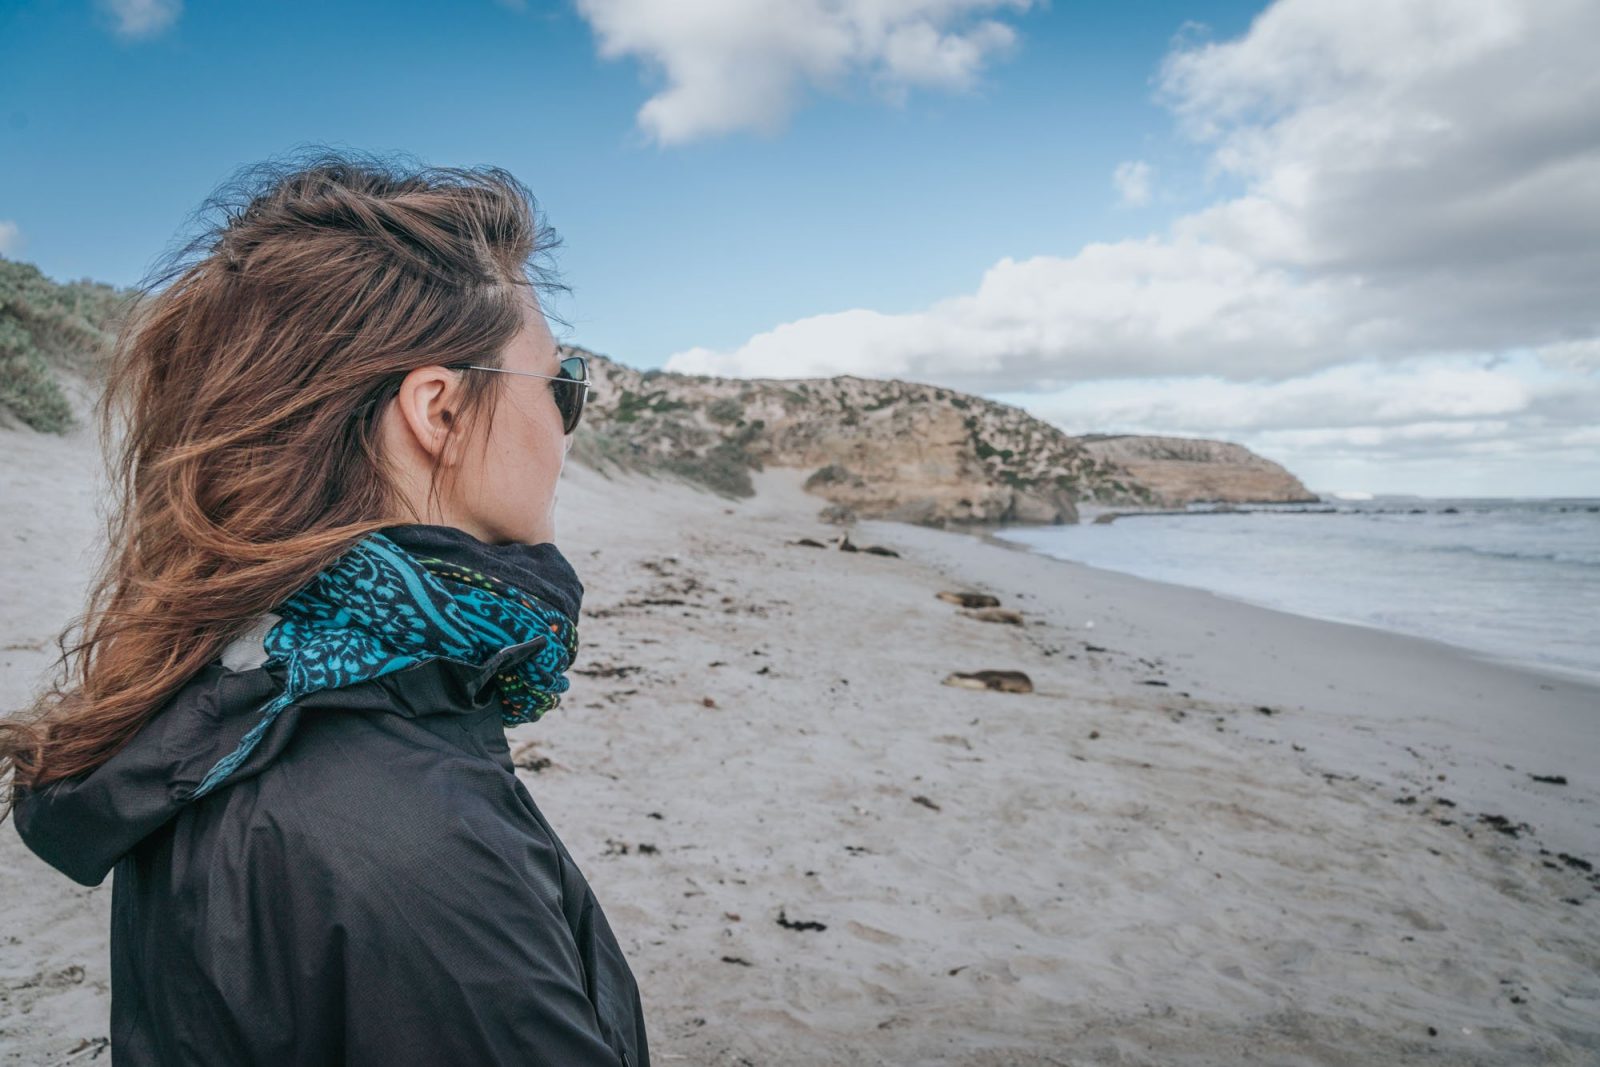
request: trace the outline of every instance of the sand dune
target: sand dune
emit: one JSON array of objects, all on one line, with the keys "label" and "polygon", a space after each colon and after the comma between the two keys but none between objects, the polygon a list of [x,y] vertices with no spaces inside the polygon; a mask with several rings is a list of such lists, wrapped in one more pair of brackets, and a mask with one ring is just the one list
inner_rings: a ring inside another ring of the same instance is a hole
[{"label": "sand dune", "polygon": [[[686,487],[569,468],[561,490],[557,540],[587,585],[580,655],[561,709],[510,734],[524,780],[592,882],[639,976],[657,1060],[702,1064],[1585,1064],[1600,1058],[1600,899],[1586,862],[1600,861],[1600,774],[1594,773],[1600,692],[1574,681],[1488,664],[1441,645],[1297,618],[1191,591],[1053,561],[967,535],[872,521],[852,537],[898,550],[898,558],[792,544],[832,538],[792,470],[759,474],[757,497],[734,503]],[[111,884],[83,890],[43,866],[8,829],[0,834],[6,941],[0,972],[0,1041],[6,1063],[85,1062],[105,1040],[109,999],[104,937]],[[2,477],[11,524],[0,547],[9,589],[1,679],[13,707],[46,660],[38,646],[76,606],[77,559],[39,560],[39,545],[87,545],[94,525],[77,451],[41,447]],[[934,596],[940,590],[986,591],[1025,617],[1022,627],[980,621]],[[952,671],[1024,670],[1034,691],[1010,694],[943,685]],[[1558,772],[1566,787],[1532,781]]]}]

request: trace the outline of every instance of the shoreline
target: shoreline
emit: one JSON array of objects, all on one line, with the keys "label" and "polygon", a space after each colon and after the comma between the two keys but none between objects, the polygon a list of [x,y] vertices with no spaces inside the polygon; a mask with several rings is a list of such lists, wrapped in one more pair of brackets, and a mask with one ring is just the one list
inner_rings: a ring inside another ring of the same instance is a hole
[{"label": "shoreline", "polygon": [[1200,592],[1246,606],[1314,621],[1359,628],[1390,636],[1428,643],[1498,668],[1547,677],[1563,682],[1597,688],[1597,714],[1600,714],[1600,672],[1523,658],[1460,644],[1441,638],[1393,629],[1362,620],[1323,615],[1282,606],[1207,587],[1148,577],[1080,561],[1052,556],[1026,544],[998,536],[998,531],[1017,527],[986,524],[969,528],[951,528],[946,532],[963,533],[994,546],[1016,550],[1054,561],[1158,584]]},{"label": "shoreline", "polygon": [[[1004,530],[1026,530],[1033,526],[996,523],[982,523],[974,526],[950,526],[949,531],[969,534],[986,543],[1019,549],[1045,557],[1114,574],[1205,592],[1217,597],[1270,611],[1337,625],[1349,625],[1407,640],[1427,641],[1497,667],[1553,677],[1557,680],[1600,688],[1600,667],[1544,661],[1505,651],[1462,644],[1444,637],[1397,629],[1363,619],[1319,614],[1303,609],[1248,597],[1227,590],[1175,581],[1169,577],[1148,577],[1080,560],[1066,560],[1026,544],[997,535]],[[1233,512],[1117,512],[1121,515],[1238,515],[1265,508],[1246,507]],[[1332,514],[1328,512],[1303,512],[1307,514]],[[1591,498],[1570,498],[1586,502]],[[1548,498],[1534,498],[1539,503]]]}]

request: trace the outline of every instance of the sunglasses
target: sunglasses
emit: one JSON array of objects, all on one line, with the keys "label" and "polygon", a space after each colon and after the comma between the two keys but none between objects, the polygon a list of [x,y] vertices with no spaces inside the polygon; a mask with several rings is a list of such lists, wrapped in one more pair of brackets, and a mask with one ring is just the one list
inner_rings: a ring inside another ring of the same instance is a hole
[{"label": "sunglasses", "polygon": [[564,434],[572,434],[578,424],[592,383],[589,377],[587,358],[583,356],[571,356],[560,360],[561,375],[556,376],[544,375],[530,372],[471,364],[449,364],[450,369],[474,369],[548,379],[562,417]]}]

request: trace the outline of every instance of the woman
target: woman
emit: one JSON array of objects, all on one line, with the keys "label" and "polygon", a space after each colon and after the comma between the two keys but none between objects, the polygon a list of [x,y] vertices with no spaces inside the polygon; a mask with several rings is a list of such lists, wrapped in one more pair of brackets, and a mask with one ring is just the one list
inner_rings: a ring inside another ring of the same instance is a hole
[{"label": "woman", "polygon": [[71,671],[26,714],[0,724],[0,766],[12,771],[12,815],[25,843],[76,882],[96,886],[113,869],[111,1051],[119,1067],[153,1064],[622,1064],[645,1067],[649,1055],[637,986],[597,900],[514,771],[503,727],[540,718],[567,688],[583,586],[553,542],[557,482],[590,385],[583,357],[560,358],[536,294],[562,287],[539,261],[557,242],[526,189],[499,168],[402,170],[370,157],[324,152],[298,167],[265,166],[208,203],[224,212],[147,290],[117,338],[100,411],[104,441],[119,437],[108,554],[85,613]]}]

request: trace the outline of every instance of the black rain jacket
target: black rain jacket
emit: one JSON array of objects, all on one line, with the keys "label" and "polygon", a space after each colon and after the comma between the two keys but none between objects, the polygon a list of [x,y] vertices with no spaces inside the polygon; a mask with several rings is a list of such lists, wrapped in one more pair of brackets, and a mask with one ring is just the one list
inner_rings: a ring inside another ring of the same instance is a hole
[{"label": "black rain jacket", "polygon": [[[275,618],[263,615],[260,626],[196,675],[113,758],[85,775],[14,795],[16,829],[33,852],[80,884],[97,886],[114,867],[111,930],[111,1049],[115,1067],[154,1065],[516,1065],[649,1067],[645,1027],[636,981],[589,885],[515,773],[491,680],[505,665],[536,653],[547,636],[505,648],[480,666],[442,657],[344,688],[315,692],[283,710],[242,766],[215,790],[192,802],[186,798],[213,764],[234,747],[284,681],[279,663],[266,664],[259,637]],[[553,545],[538,545],[549,565],[574,620],[582,587]]]}]

